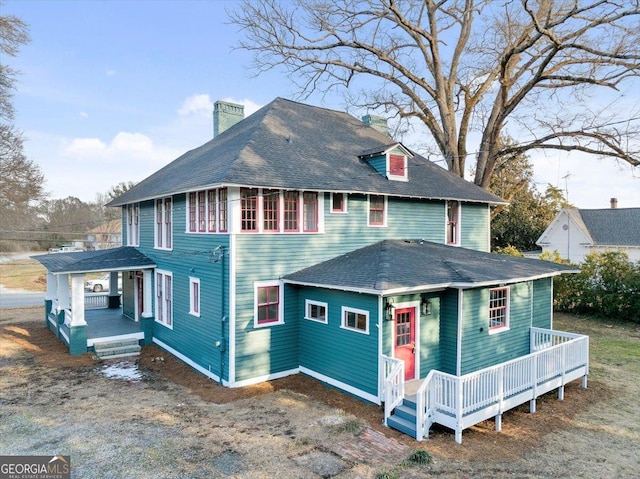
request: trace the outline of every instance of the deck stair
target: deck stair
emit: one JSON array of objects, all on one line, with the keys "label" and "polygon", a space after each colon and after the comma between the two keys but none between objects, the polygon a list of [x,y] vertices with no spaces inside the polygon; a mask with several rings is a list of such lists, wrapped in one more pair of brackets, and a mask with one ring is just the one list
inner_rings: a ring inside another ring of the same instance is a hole
[{"label": "deck stair", "polygon": [[141,348],[137,339],[125,339],[123,340],[95,341],[94,343],[95,355],[102,359],[112,359],[125,357],[136,356],[140,354]]},{"label": "deck stair", "polygon": [[398,405],[394,410],[392,414],[387,420],[387,425],[412,437],[415,439],[417,437],[416,432],[416,406],[415,397],[409,396],[405,396],[401,404]]}]

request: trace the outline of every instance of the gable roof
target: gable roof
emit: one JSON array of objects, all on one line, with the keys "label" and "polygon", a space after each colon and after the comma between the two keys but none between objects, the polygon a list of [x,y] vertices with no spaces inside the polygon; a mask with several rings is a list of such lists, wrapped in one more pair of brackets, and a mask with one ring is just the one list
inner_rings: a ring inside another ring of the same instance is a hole
[{"label": "gable roof", "polygon": [[355,192],[438,199],[452,199],[497,204],[506,203],[501,198],[445,170],[419,155],[415,155],[409,162],[409,182],[389,181],[358,155],[368,151],[385,151],[389,146],[391,138],[346,113],[303,104],[281,98],[277,98],[267,105],[203,145],[186,153],[145,179],[111,202],[108,206],[119,206],[144,200],[211,187],[233,185],[305,190]]},{"label": "gable roof", "polygon": [[32,256],[31,258],[35,259],[41,263],[49,272],[56,273],[76,273],[104,271],[113,271],[143,269],[151,268],[157,266],[154,262],[135,248],[128,246],[94,251],[59,253],[54,253]]},{"label": "gable roof", "polygon": [[579,209],[578,212],[585,229],[592,240],[594,245],[607,246],[640,246],[640,208],[609,208],[607,209]]},{"label": "gable roof", "polygon": [[285,276],[283,280],[289,283],[379,294],[392,294],[455,287],[465,288],[518,282],[553,276],[567,272],[579,272],[575,267],[544,261],[483,252],[418,240],[385,240]]}]

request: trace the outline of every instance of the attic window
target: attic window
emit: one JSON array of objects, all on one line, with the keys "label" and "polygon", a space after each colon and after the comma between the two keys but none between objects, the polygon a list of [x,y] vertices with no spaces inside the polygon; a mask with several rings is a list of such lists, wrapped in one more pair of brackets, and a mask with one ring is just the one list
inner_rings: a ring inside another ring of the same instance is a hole
[{"label": "attic window", "polygon": [[405,155],[393,154],[388,154],[388,175],[389,179],[400,179],[407,180],[407,158]]}]

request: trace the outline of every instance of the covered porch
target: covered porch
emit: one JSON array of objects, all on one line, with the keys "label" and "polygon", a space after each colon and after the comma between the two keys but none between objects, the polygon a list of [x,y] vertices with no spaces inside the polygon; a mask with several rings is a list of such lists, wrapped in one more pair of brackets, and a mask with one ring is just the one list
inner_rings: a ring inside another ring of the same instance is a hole
[{"label": "covered porch", "polygon": [[[153,317],[151,307],[151,285],[154,263],[133,247],[122,247],[99,251],[46,254],[32,257],[47,267],[47,292],[45,298],[45,320],[47,325],[68,347],[72,355],[83,354],[89,351],[97,351],[100,347],[116,352],[126,347],[150,343],[152,339]],[[85,294],[85,275],[92,272],[110,273],[109,294]],[[123,276],[122,295],[118,290],[118,274]]]}]

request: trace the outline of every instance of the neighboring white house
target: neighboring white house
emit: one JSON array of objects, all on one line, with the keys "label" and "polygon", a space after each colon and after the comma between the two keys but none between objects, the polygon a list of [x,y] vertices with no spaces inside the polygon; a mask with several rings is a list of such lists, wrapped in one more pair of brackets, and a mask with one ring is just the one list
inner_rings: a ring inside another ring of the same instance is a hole
[{"label": "neighboring white house", "polygon": [[542,250],[551,252],[556,251],[564,258],[569,260],[573,263],[580,263],[584,261],[585,256],[593,252],[616,251],[625,251],[632,262],[640,261],[640,208],[617,208],[617,201],[612,199],[610,209],[586,209],[564,208],[555,217],[536,243]]}]

